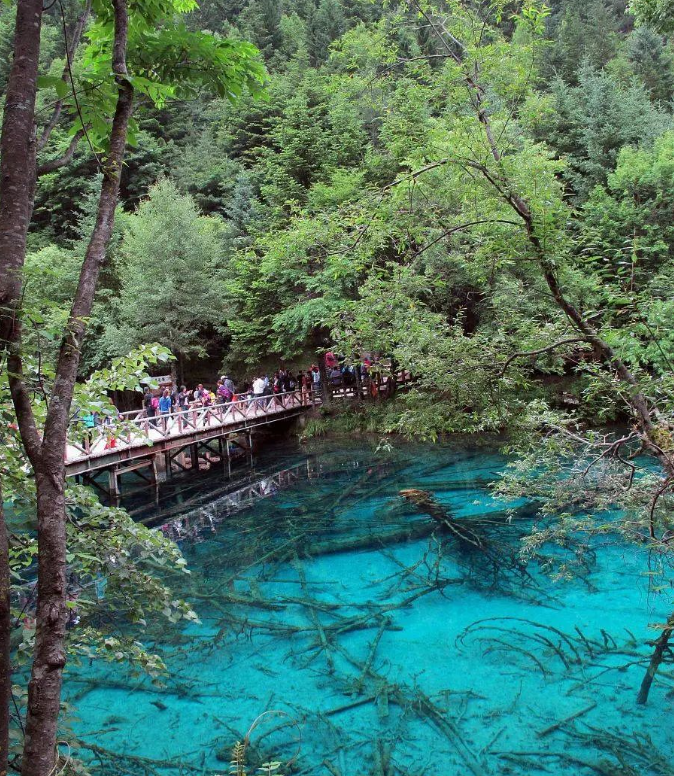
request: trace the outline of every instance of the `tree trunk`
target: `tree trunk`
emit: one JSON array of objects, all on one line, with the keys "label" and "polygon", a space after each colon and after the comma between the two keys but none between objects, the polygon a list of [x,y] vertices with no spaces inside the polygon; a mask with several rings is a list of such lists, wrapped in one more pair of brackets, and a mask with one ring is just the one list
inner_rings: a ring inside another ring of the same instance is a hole
[{"label": "tree trunk", "polygon": [[29,687],[26,721],[26,741],[22,763],[22,776],[50,776],[55,764],[57,723],[59,713],[62,672],[65,662],[66,588],[66,517],[64,493],[65,481],[64,457],[72,398],[79,364],[86,320],[91,312],[98,277],[112,232],[129,122],[133,106],[133,89],[126,77],[127,8],[125,0],[113,0],[115,15],[115,34],[113,46],[113,67],[118,87],[118,97],[110,134],[110,149],[104,168],[96,221],[81,270],[79,281],[59,355],[54,384],[46,419],[41,454],[34,463],[38,508],[38,595],[35,650]]},{"label": "tree trunk", "polygon": [[[16,317],[21,298],[22,280],[21,275],[25,257],[27,231],[32,214],[35,179],[35,163],[36,149],[34,119],[43,7],[42,0],[20,0],[17,5],[13,58],[7,85],[0,142],[0,356],[17,334]],[[9,595],[10,578],[7,534],[0,481],[0,774],[6,773],[8,756],[9,708],[11,688],[11,658],[10,647],[11,619]]]},{"label": "tree trunk", "polygon": [[654,651],[645,675],[642,682],[637,698],[637,703],[644,706],[647,702],[651,686],[658,669],[663,660],[665,651],[668,649],[669,641],[674,630],[674,613],[668,619],[666,626],[654,644]]},{"label": "tree trunk", "polygon": [[42,0],[20,0],[17,4],[16,26],[14,40],[13,61],[8,80],[0,142],[0,351],[13,336],[16,312],[21,296],[21,276],[25,256],[27,231],[32,214],[35,179],[35,165],[36,145],[34,118],[42,14],[43,10]]},{"label": "tree trunk", "polygon": [[2,488],[0,482],[0,776],[5,776],[8,769],[9,728],[10,715],[11,673],[11,648],[10,644],[11,626],[10,595],[10,582],[8,540],[4,514]]},{"label": "tree trunk", "polygon": [[21,772],[25,776],[48,776],[54,769],[62,677],[62,671],[66,661],[65,638],[67,614],[66,606],[65,517],[64,478],[58,472],[63,469],[62,456],[51,454],[36,470],[38,533],[38,571],[36,629],[32,671],[28,689],[28,705],[26,719],[26,733]]}]

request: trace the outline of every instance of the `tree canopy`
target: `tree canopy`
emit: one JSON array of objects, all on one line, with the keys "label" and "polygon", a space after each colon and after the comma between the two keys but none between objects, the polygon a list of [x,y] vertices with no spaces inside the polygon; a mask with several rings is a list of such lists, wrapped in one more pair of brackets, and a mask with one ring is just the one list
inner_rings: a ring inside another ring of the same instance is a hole
[{"label": "tree canopy", "polygon": [[[552,544],[550,566],[573,566],[566,540],[574,531],[602,537],[608,529],[592,517],[609,505],[621,509],[620,537],[648,550],[668,554],[674,481],[674,226],[674,13],[666,0],[593,0],[475,4],[461,0],[283,0],[225,0],[200,6],[191,0],[62,2],[42,9],[42,37],[29,34],[24,5],[0,9],[0,82],[6,93],[0,211],[0,320],[3,483],[8,508],[34,510],[38,537],[6,547],[4,568],[14,570],[21,585],[34,560],[49,583],[39,595],[49,601],[34,643],[38,666],[66,644],[64,586],[48,569],[65,569],[66,547],[86,575],[109,573],[114,594],[105,604],[122,607],[134,623],[151,616],[192,617],[192,611],[152,574],[153,558],[183,571],[178,550],[76,488],[64,490],[63,452],[71,413],[92,410],[92,392],[134,387],[151,380],[147,371],[169,360],[187,382],[206,356],[244,382],[262,364],[307,365],[331,350],[350,365],[370,354],[413,375],[413,388],[380,407],[351,409],[364,426],[431,440],[450,432],[498,432],[517,457],[500,487],[504,494],[536,497],[542,521],[525,543],[524,555]],[[104,629],[68,646],[80,654],[121,654],[153,671],[162,668],[149,651],[119,641]],[[110,567],[103,543],[112,542],[144,582],[136,596]],[[38,759],[26,749],[24,776],[45,776],[53,764],[55,721]],[[30,42],[34,83],[27,85],[8,52],[22,35]],[[49,689],[51,721],[58,716],[61,658]],[[581,491],[586,515],[567,518]],[[58,637],[39,662],[45,634]],[[29,717],[47,713],[28,700]],[[114,412],[106,397],[97,409]],[[58,452],[44,455],[48,438]]]}]

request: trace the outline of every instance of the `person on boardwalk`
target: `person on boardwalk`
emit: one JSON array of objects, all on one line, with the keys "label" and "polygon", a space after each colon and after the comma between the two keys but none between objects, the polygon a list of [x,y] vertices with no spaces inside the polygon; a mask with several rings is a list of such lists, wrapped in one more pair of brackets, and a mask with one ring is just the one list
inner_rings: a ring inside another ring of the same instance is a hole
[{"label": "person on boardwalk", "polygon": [[149,423],[155,428],[157,428],[157,417],[159,414],[159,397],[152,395],[151,397],[152,419]]},{"label": "person on boardwalk", "polygon": [[149,424],[156,428],[156,422],[154,419],[156,415],[156,409],[157,405],[155,403],[156,399],[153,395],[147,386],[144,390],[143,405],[146,417],[150,419]]},{"label": "person on boardwalk", "polygon": [[171,414],[172,402],[169,389],[165,389],[161,397],[158,402],[158,407],[159,411],[162,416]]},{"label": "person on boardwalk", "polygon": [[178,411],[183,412],[189,409],[190,398],[189,393],[185,385],[182,385],[177,395],[177,405]]},{"label": "person on boardwalk", "polygon": [[256,399],[255,406],[260,408],[264,407],[262,398],[265,392],[265,381],[262,376],[258,376],[253,382],[253,394]]},{"label": "person on boardwalk", "polygon": [[314,364],[311,368],[312,389],[315,394],[319,394],[321,390],[321,378],[320,371],[318,366]]},{"label": "person on boardwalk", "polygon": [[233,391],[227,387],[226,382],[221,379],[218,381],[216,393],[217,397],[217,402],[220,404],[228,403],[232,401],[233,397]]},{"label": "person on boardwalk", "polygon": [[310,396],[312,383],[311,374],[308,370],[306,373],[302,372],[299,372],[298,377],[298,384],[301,389],[302,401],[303,404],[310,404]]}]

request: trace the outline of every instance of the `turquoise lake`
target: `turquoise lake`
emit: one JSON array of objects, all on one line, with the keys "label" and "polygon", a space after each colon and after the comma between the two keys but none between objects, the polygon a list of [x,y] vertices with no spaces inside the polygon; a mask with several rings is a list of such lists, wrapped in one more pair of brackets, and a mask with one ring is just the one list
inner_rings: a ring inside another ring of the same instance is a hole
[{"label": "turquoise lake", "polygon": [[[135,501],[134,510],[178,541],[193,573],[175,591],[193,604],[201,622],[150,631],[151,645],[162,655],[171,673],[156,684],[115,663],[69,666],[64,687],[76,735],[94,747],[78,753],[106,774],[227,774],[234,744],[253,726],[246,753],[248,775],[266,761],[281,761],[278,773],[335,776],[463,776],[467,774],[537,774],[625,776],[632,774],[673,774],[671,713],[674,705],[674,674],[663,664],[646,707],[634,703],[657,632],[650,626],[667,618],[670,595],[651,593],[647,551],[604,539],[582,581],[553,581],[533,562],[525,568],[518,557],[521,538],[533,526],[533,505],[496,501],[489,490],[507,462],[494,448],[452,444],[427,446],[398,442],[383,451],[366,442],[271,445],[260,455],[252,471],[241,468],[231,482],[219,470],[173,483],[153,507]],[[405,488],[426,491],[452,522],[445,526],[399,494]]]}]

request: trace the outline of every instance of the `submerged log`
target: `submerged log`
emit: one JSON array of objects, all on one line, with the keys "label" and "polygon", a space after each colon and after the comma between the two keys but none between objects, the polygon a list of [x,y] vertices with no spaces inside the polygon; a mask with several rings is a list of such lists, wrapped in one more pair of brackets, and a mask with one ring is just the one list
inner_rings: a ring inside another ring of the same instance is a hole
[{"label": "submerged log", "polygon": [[193,773],[198,774],[203,774],[203,764],[192,764],[181,759],[177,760],[170,760],[158,759],[114,751],[83,739],[78,738],[73,740],[73,746],[93,752],[99,759],[106,760],[110,764],[116,764],[120,769],[120,773],[128,774],[130,766],[137,766],[146,772],[159,772],[165,770],[172,770],[177,771],[181,774]]},{"label": "submerged log", "polygon": [[[331,651],[331,646],[326,635],[325,630],[314,607],[310,606],[307,609],[308,615],[318,634],[322,648],[325,652],[329,673],[334,673],[335,669],[334,660]],[[296,569],[303,593],[308,596],[306,578],[303,567],[296,554],[294,565]]]},{"label": "submerged log", "polygon": [[592,702],[587,706],[575,712],[552,724],[544,729],[537,732],[539,738],[544,737],[562,727],[568,723],[588,713],[596,708],[598,702]]},{"label": "submerged log", "polygon": [[[473,516],[459,521],[428,492],[416,489],[406,489],[398,492],[402,497],[423,513],[428,515],[455,540],[463,562],[474,572],[473,579],[480,585],[488,584],[494,590],[506,583],[511,592],[527,587],[535,588],[540,594],[540,586],[529,573],[519,554],[519,545],[509,547],[501,535],[505,528],[499,527],[499,541],[490,541],[487,534],[487,527],[492,528],[506,516],[509,523],[512,516],[529,517],[535,510],[535,505],[527,504],[514,510],[497,511]],[[512,586],[515,580],[517,587]]]},{"label": "submerged log", "polygon": [[309,544],[302,548],[298,548],[302,556],[308,557],[364,550],[377,550],[383,547],[428,537],[437,529],[437,525],[424,521],[416,521],[406,526],[393,530],[356,536],[351,536],[315,542]]},{"label": "submerged log", "polygon": [[422,512],[429,515],[438,523],[443,526],[461,542],[472,546],[478,549],[484,549],[485,541],[469,526],[452,518],[446,509],[441,505],[426,491],[415,489],[404,489],[399,492],[401,496],[414,505]]},{"label": "submerged log", "polygon": [[467,745],[456,723],[451,719],[440,709],[417,687],[409,687],[399,682],[392,684],[384,676],[355,658],[341,645],[336,645],[336,649],[354,666],[375,682],[378,694],[386,693],[388,699],[402,708],[414,710],[419,716],[428,720],[440,732],[444,735],[473,776],[488,776],[489,771],[482,757],[474,753]]}]

